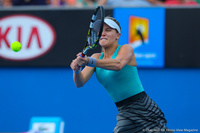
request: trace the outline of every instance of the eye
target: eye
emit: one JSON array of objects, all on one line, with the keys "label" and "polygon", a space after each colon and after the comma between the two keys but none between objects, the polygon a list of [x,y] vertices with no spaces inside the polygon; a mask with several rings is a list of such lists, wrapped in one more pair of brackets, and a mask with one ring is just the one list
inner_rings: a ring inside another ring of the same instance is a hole
[{"label": "eye", "polygon": [[113,29],[109,28],[107,29],[105,30],[107,31],[111,31]]}]

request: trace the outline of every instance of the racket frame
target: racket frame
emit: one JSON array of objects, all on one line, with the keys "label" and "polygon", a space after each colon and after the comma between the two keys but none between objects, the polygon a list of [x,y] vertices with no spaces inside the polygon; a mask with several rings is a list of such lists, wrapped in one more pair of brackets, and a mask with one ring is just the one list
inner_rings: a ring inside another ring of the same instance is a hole
[{"label": "racket frame", "polygon": [[[88,32],[86,40],[86,43],[84,48],[81,54],[82,58],[83,57],[87,54],[87,51],[96,47],[97,47],[98,44],[100,40],[103,29],[104,21],[105,14],[105,10],[104,10],[103,6],[98,6],[94,11],[94,12],[91,19]],[[94,22],[96,19],[97,12],[99,11],[100,9],[101,15],[101,23],[99,33],[96,40],[95,40],[93,44],[89,44],[90,41],[89,40],[92,34],[92,31],[94,30],[92,30],[94,26]]]}]

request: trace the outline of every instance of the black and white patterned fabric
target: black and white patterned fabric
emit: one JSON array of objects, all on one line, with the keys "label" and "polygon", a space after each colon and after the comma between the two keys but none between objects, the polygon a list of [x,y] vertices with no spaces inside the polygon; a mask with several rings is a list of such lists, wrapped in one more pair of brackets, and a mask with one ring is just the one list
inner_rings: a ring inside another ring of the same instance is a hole
[{"label": "black and white patterned fabric", "polygon": [[133,95],[133,98],[124,100],[120,103],[116,103],[119,112],[117,115],[117,124],[113,132],[114,133],[164,133],[171,132],[166,126],[167,121],[166,120],[164,117],[164,114],[155,102],[144,92],[141,93],[136,95],[138,96],[135,96],[140,98],[135,98]]}]

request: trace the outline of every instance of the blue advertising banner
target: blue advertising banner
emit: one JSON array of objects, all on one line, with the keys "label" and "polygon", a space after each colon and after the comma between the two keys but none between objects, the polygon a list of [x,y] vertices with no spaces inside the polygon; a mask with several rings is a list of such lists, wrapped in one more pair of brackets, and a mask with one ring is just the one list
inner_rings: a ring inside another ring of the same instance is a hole
[{"label": "blue advertising banner", "polygon": [[160,68],[164,67],[164,50],[165,22],[165,9],[161,7],[157,8],[152,8],[147,7],[149,8],[115,8],[114,11],[114,17],[120,22],[122,30],[120,40],[119,38],[119,43],[120,45],[129,44],[133,47],[138,67],[147,67],[154,68],[152,67]]}]

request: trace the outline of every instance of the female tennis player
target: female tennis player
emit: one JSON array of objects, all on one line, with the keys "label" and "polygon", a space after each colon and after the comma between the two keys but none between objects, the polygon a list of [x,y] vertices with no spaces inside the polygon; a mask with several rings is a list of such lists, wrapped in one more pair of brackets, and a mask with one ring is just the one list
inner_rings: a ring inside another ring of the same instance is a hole
[{"label": "female tennis player", "polygon": [[[156,103],[146,94],[144,90],[138,75],[137,69],[137,65],[133,49],[129,44],[121,45],[117,44],[121,34],[121,28],[119,22],[115,19],[111,17],[105,17],[103,31],[99,43],[102,48],[102,53],[95,53],[90,57],[85,56],[84,58],[80,56],[81,53],[77,54],[77,58],[72,61],[71,66],[74,73],[73,76],[76,87],[82,87],[90,78],[95,71],[98,80],[103,86],[107,91],[112,99],[115,103],[117,107],[119,112],[117,115],[117,124],[114,129],[113,133],[128,133],[151,132],[167,132],[166,121],[163,113]],[[81,71],[80,67],[84,67],[85,68]]]}]

